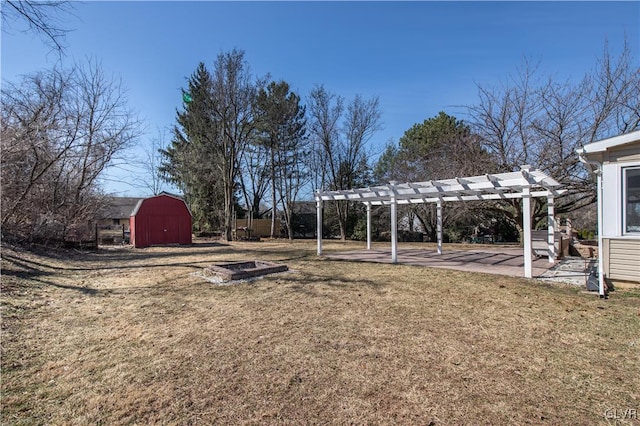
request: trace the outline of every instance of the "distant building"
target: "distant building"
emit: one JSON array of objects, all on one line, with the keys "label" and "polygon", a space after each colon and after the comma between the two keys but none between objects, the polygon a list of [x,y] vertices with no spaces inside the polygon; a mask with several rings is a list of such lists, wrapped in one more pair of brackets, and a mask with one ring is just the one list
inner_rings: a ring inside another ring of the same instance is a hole
[{"label": "distant building", "polygon": [[130,217],[136,206],[142,198],[138,197],[108,197],[97,224],[102,227],[115,227],[124,225],[126,231],[128,231],[130,226]]}]

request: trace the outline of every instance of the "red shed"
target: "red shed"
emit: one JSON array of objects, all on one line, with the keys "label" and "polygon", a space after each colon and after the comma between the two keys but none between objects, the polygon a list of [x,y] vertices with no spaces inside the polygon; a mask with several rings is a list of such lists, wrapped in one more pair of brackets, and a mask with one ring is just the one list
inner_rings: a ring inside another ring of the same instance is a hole
[{"label": "red shed", "polygon": [[160,195],[140,200],[133,211],[130,218],[130,242],[137,248],[155,245],[180,244],[192,244],[192,218],[190,210],[183,199],[166,193],[161,193]]}]

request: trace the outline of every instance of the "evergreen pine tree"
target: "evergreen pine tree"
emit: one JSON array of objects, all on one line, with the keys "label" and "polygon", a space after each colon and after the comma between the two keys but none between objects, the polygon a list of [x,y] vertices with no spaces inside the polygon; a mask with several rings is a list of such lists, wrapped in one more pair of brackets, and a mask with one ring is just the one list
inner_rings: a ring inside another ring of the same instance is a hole
[{"label": "evergreen pine tree", "polygon": [[183,91],[183,111],[177,111],[176,122],[173,131],[173,138],[170,146],[162,152],[164,159],[161,170],[167,179],[183,192],[186,201],[191,209],[195,228],[202,231],[220,229],[224,224],[223,194],[222,181],[220,169],[217,165],[220,161],[215,130],[220,127],[213,112],[212,76],[201,62],[188,81],[187,90]]},{"label": "evergreen pine tree", "polygon": [[284,214],[284,219],[289,237],[293,236],[291,225],[292,210],[294,199],[300,189],[305,173],[302,159],[306,138],[306,131],[305,108],[300,103],[300,98],[297,94],[290,92],[289,85],[283,81],[270,83],[266,89],[261,89],[258,93],[256,102],[257,108],[257,128],[260,136],[259,141],[268,152],[268,166],[271,185],[272,211],[271,237],[275,236],[275,220],[278,203],[281,203]]}]

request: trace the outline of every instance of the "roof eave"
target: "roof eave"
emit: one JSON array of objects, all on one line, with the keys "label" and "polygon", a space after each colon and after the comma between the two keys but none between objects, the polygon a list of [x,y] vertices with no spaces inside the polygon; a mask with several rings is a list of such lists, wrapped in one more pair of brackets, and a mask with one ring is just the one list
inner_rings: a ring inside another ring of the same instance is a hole
[{"label": "roof eave", "polygon": [[640,141],[640,130],[624,134],[587,144],[580,148],[576,149],[576,153],[588,156],[598,153],[602,153],[611,148]]}]

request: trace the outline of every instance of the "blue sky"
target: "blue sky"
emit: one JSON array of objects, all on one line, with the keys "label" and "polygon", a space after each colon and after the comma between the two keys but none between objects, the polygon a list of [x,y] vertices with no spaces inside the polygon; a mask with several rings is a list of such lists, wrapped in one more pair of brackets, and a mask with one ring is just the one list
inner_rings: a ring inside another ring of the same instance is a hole
[{"label": "blue sky", "polygon": [[[639,57],[640,23],[640,2],[246,2],[75,2],[73,15],[65,18],[62,25],[73,30],[66,38],[65,64],[91,57],[99,61],[106,72],[121,80],[128,91],[129,104],[145,121],[148,133],[130,153],[131,158],[141,157],[148,142],[159,134],[157,129],[172,126],[181,101],[180,90],[199,62],[203,62],[211,69],[218,54],[236,48],[243,50],[255,77],[270,73],[274,80],[285,80],[304,100],[315,85],[322,84],[328,90],[349,100],[359,93],[365,98],[379,97],[384,127],[371,141],[372,152],[379,153],[389,140],[397,141],[411,126],[444,111],[464,120],[464,106],[477,103],[477,84],[494,87],[516,72],[524,57],[539,65],[539,73],[561,79],[579,79],[594,67],[604,48],[605,39],[614,55],[619,52],[626,36],[636,61]],[[48,49],[38,37],[20,32],[16,24],[2,34],[1,69],[3,80],[16,81],[17,77],[55,64],[60,58]],[[137,183],[144,177],[132,166],[111,170],[105,183],[108,191],[131,196],[149,195]]]}]

